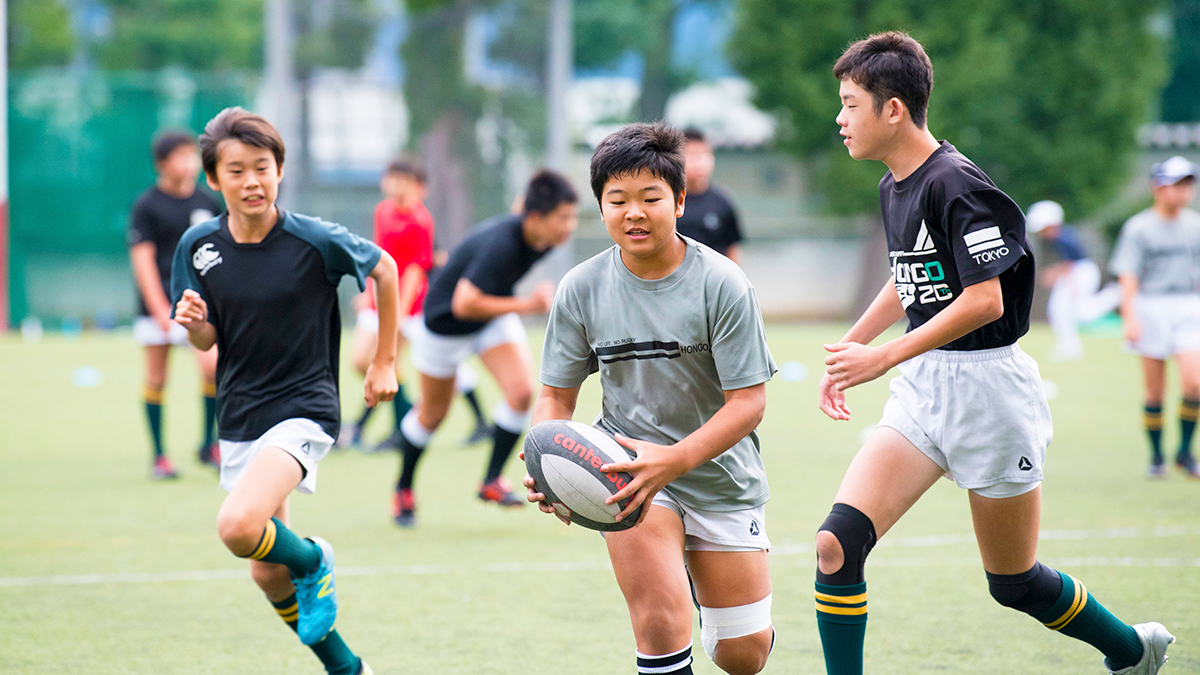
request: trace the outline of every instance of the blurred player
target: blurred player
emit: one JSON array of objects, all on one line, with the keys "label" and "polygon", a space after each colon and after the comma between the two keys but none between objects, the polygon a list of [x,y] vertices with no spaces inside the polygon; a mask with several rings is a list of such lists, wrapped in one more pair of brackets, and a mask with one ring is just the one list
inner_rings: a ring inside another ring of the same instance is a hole
[{"label": "blurred player", "polygon": [[[427,277],[434,265],[434,221],[423,203],[427,191],[425,169],[417,158],[401,156],[390,163],[381,181],[381,189],[385,198],[376,207],[374,217],[374,241],[396,261],[400,276],[401,331],[397,338],[398,354],[397,358],[398,378],[402,375],[402,356],[406,333],[416,329],[427,288]],[[355,300],[364,305],[358,310],[350,360],[360,375],[365,376],[376,350],[379,320],[374,301],[374,292],[369,281],[367,290]],[[456,386],[469,403],[475,416],[476,426],[466,444],[478,443],[491,435],[476,394],[477,374],[465,361],[460,367],[456,379]],[[401,385],[393,401],[395,416],[395,431],[376,449],[395,449],[399,447],[399,423],[412,406]],[[342,429],[339,446],[361,446],[363,428],[376,407],[366,406],[358,420]]]},{"label": "blurred player", "polygon": [[532,396],[532,364],[526,333],[518,315],[548,312],[554,293],[553,284],[539,284],[530,297],[514,297],[514,285],[553,247],[565,241],[577,226],[578,196],[564,176],[544,170],[529,181],[522,215],[503,216],[481,225],[452,252],[446,265],[433,276],[426,301],[424,321],[412,335],[414,364],[421,377],[421,401],[402,421],[400,441],[402,464],[393,501],[393,517],[402,528],[415,526],[415,499],[412,487],[417,464],[430,438],[446,416],[453,395],[457,369],[464,360],[476,354],[496,380],[504,398],[493,411],[493,451],[478,493],[479,498],[506,506],[523,506],[502,474],[505,463],[527,423]]},{"label": "blurred player", "polygon": [[1031,206],[1026,218],[1027,232],[1041,236],[1057,260],[1043,270],[1044,283],[1051,288],[1047,310],[1049,322],[1058,340],[1051,359],[1057,361],[1077,360],[1083,357],[1083,346],[1078,327],[1096,320],[1115,310],[1120,305],[1120,287],[1116,284],[1109,284],[1101,288],[1101,269],[1088,257],[1079,234],[1075,228],[1065,225],[1063,208],[1057,203],[1052,201],[1040,201]]},{"label": "blurred player", "polygon": [[[613,569],[628,606],[637,648],[637,673],[692,674],[692,579],[700,614],[702,644],[707,655],[726,672],[746,675],[762,671],[774,642],[764,509],[770,495],[755,430],[764,415],[767,383],[775,371],[754,290],[736,264],[676,232],[675,221],[684,210],[683,135],[662,123],[628,125],[601,141],[591,160],[591,182],[606,228],[616,246],[575,267],[563,280],[548,323],[541,369],[542,386],[532,421],[573,418],[581,383],[599,369],[605,403],[596,424],[628,449],[632,460],[601,466],[603,472],[630,472],[635,478],[607,502],[633,497],[618,519],[642,505],[640,523],[628,530],[604,533]],[[527,476],[528,499],[548,513],[556,513]]]},{"label": "blurred player", "polygon": [[687,204],[683,215],[678,218],[676,227],[679,233],[706,245],[741,265],[741,244],[743,240],[736,209],[724,192],[710,183],[715,163],[713,151],[702,131],[689,127],[683,133],[687,141],[684,150],[686,177]]},{"label": "blurred player", "polygon": [[[1105,609],[1077,579],[1037,562],[1043,459],[1053,429],[1037,366],[1015,343],[1028,330],[1035,267],[1020,208],[951,144],[935,140],[926,127],[926,110],[933,83],[933,67],[920,44],[901,32],[875,34],[850,46],[834,66],[843,106],[836,120],[851,158],[880,160],[889,167],[879,187],[893,276],[863,315],[837,344],[828,345],[827,370],[819,385],[819,408],[834,420],[849,420],[844,391],[900,367],[880,423],[850,464],[829,515],[817,533],[816,608],[828,674],[861,674],[868,603],[863,565],[871,548],[943,474],[968,491],[975,533],[992,597],[1002,605],[1029,614],[1049,628],[1093,645],[1105,655],[1104,664],[1111,673],[1142,675],[1157,673],[1174,638],[1158,622],[1128,626]],[[887,328],[906,316],[911,329],[903,336],[876,347],[867,346]]]},{"label": "blurred player", "polygon": [[1188,207],[1195,195],[1197,167],[1183,157],[1177,156],[1153,167],[1153,206],[1129,219],[1123,227],[1109,268],[1119,277],[1122,293],[1121,312],[1125,325],[1125,338],[1142,359],[1145,387],[1144,421],[1151,447],[1151,461],[1148,474],[1152,479],[1166,476],[1162,449],[1163,403],[1165,392],[1166,360],[1173,357],[1178,367],[1183,397],[1179,410],[1181,437],[1174,464],[1190,478],[1200,478],[1191,449],[1192,438],[1200,411],[1200,214]]},{"label": "blurred player", "polygon": [[[134,323],[134,339],[144,347],[146,366],[143,396],[154,452],[152,474],[155,479],[175,478],[177,473],[164,451],[162,436],[163,391],[167,380],[170,346],[187,344],[187,330],[171,320],[170,284],[171,260],[181,236],[189,226],[212,219],[221,209],[216,201],[196,186],[200,161],[193,136],[183,132],[171,131],[159,135],[151,145],[157,181],[134,202],[127,235],[131,261],[139,296],[139,313]],[[214,349],[195,352],[201,373],[204,409],[202,437],[198,455],[201,463],[217,465],[220,461],[213,456],[216,409],[215,373],[217,356]]]},{"label": "blurred player", "polygon": [[342,275],[352,275],[362,289],[369,275],[377,285],[381,339],[366,377],[365,396],[368,406],[391,398],[397,390],[394,359],[399,279],[394,261],[374,244],[320,219],[281,211],[274,205],[283,174],[284,144],[277,130],[267,120],[238,108],[228,108],[208,123],[200,140],[204,168],[209,185],[224,195],[228,214],[193,227],[183,236],[174,258],[172,284],[176,320],[188,330],[190,342],[201,349],[219,345],[218,384],[220,407],[221,487],[230,492],[218,514],[218,534],[231,553],[251,560],[251,575],[284,620],[313,651],[331,675],[371,673],[366,664],[349,649],[333,626],[337,612],[333,548],[321,538],[301,539],[288,528],[290,492],[312,493],[316,486],[318,464],[333,444],[339,425],[338,365],[340,332],[337,287]]}]

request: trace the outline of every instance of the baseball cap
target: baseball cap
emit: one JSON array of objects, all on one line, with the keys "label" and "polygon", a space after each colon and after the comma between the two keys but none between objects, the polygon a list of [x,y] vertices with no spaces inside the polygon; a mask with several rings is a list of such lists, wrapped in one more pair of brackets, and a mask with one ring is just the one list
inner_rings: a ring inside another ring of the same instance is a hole
[{"label": "baseball cap", "polygon": [[1196,165],[1181,156],[1174,156],[1163,162],[1154,164],[1152,168],[1152,178],[1155,184],[1159,186],[1172,185],[1188,177],[1195,179],[1198,177]]},{"label": "baseball cap", "polygon": [[1057,202],[1046,200],[1037,202],[1031,206],[1026,217],[1026,228],[1028,233],[1037,233],[1049,226],[1062,224],[1064,219],[1064,210]]}]

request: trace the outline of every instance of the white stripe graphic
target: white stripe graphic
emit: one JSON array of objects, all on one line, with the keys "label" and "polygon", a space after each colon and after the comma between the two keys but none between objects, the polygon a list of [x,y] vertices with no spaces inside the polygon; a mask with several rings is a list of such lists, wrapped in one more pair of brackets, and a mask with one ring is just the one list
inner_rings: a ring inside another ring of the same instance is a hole
[{"label": "white stripe graphic", "polygon": [[963,238],[965,243],[969,246],[973,246],[983,241],[1002,238],[998,226],[994,226],[965,234]]},{"label": "white stripe graphic", "polygon": [[1005,243],[1001,240],[993,240],[970,247],[968,251],[972,256],[978,252],[994,248],[1002,247]]}]

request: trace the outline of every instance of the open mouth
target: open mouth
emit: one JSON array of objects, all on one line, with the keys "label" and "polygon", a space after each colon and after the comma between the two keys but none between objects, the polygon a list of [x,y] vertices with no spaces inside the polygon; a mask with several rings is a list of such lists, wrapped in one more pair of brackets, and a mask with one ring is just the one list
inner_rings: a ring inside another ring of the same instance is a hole
[{"label": "open mouth", "polygon": [[627,236],[634,238],[643,238],[649,236],[650,232],[646,230],[638,228],[626,231]]}]

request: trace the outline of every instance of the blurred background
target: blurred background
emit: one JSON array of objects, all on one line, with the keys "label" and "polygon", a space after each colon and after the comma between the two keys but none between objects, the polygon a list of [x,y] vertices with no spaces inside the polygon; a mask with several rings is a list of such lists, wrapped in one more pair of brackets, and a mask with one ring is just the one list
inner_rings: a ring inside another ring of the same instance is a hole
[{"label": "blurred background", "polygon": [[705,131],[717,154],[714,182],[734,198],[745,235],[743,263],[767,316],[793,318],[850,319],[875,293],[887,275],[876,188],[883,164],[849,160],[837,137],[838,98],[831,67],[848,42],[874,31],[899,27],[924,43],[936,68],[930,130],[953,143],[1024,207],[1043,198],[1063,203],[1067,221],[1084,226],[1094,258],[1102,261],[1123,220],[1149,204],[1148,166],[1174,154],[1200,160],[1200,0],[872,0],[7,0],[6,132],[0,169],[11,203],[0,229],[0,328],[107,328],[129,324],[137,308],[124,235],[133,199],[155,180],[148,146],[155,132],[179,127],[196,133],[224,106],[239,105],[264,114],[279,127],[289,148],[282,206],[332,220],[369,237],[383,166],[400,150],[421,155],[431,171],[428,205],[437,222],[439,247],[451,248],[476,222],[507,209],[533,170],[546,165],[568,173],[584,198],[579,234],[569,248],[547,260],[535,277],[558,277],[575,262],[610,245],[586,181],[591,147],[619,124],[660,119]]}]

